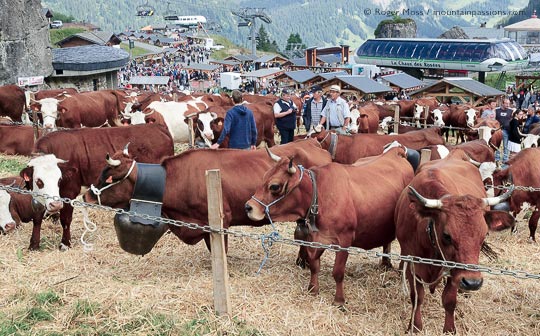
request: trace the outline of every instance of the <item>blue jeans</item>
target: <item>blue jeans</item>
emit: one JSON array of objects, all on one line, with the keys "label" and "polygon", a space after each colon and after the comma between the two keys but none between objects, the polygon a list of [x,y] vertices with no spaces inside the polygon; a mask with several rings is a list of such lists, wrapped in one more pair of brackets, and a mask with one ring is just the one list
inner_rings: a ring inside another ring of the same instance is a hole
[{"label": "blue jeans", "polygon": [[285,144],[293,141],[294,133],[295,130],[293,129],[286,129],[278,127],[279,132],[281,136],[281,143],[279,144]]},{"label": "blue jeans", "polygon": [[[502,133],[503,151],[503,157],[502,162],[505,163],[507,162],[509,157],[508,142],[509,133],[508,130],[502,129]],[[500,150],[496,150],[495,155],[495,161],[500,161]]]}]

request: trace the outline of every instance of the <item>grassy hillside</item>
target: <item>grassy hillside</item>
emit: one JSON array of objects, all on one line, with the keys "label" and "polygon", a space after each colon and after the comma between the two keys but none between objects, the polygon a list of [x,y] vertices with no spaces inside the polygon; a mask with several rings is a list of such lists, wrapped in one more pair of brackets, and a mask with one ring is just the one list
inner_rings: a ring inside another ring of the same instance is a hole
[{"label": "grassy hillside", "polygon": [[72,35],[83,32],[86,30],[82,28],[63,28],[61,29],[50,29],[49,32],[51,44],[53,48],[57,48],[59,47],[55,44],[58,42]]}]

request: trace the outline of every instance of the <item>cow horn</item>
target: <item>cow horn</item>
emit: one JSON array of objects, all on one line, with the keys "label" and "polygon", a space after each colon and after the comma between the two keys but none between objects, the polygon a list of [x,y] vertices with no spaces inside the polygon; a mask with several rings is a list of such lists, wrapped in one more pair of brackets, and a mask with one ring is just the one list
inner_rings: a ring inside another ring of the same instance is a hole
[{"label": "cow horn", "polygon": [[475,165],[476,167],[480,167],[481,163],[471,158],[469,158],[469,162]]},{"label": "cow horn", "polygon": [[[509,188],[507,192],[506,192],[502,195],[495,197],[493,197],[483,198],[483,201],[486,206],[491,206],[496,205],[506,200],[510,197],[514,190],[514,185],[512,184]],[[511,175],[509,178],[511,179]]]},{"label": "cow horn", "polygon": [[115,160],[110,157],[109,153],[107,153],[106,156],[106,160],[108,165],[115,167],[119,166],[121,163],[121,161],[119,160]]},{"label": "cow horn", "polygon": [[130,144],[130,142],[128,142],[125,146],[123,150],[123,154],[126,156],[129,156],[128,147]]},{"label": "cow horn", "polygon": [[271,152],[271,151],[265,141],[265,148],[269,156],[273,161],[278,162],[281,160],[281,157]]},{"label": "cow horn", "polygon": [[408,186],[411,191],[411,192],[424,206],[428,208],[441,209],[442,207],[442,202],[438,199],[428,199],[419,194],[412,186]]},{"label": "cow horn", "polygon": [[289,175],[290,173],[291,175],[296,173],[296,167],[294,167],[293,163],[293,159],[291,158],[289,162],[288,171]]}]

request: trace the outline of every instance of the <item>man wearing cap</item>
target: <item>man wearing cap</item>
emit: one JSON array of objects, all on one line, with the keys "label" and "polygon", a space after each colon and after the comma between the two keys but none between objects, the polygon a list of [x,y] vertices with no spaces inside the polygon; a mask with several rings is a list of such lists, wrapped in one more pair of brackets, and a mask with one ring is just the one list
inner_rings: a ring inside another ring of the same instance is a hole
[{"label": "man wearing cap", "polygon": [[331,130],[335,130],[339,134],[347,134],[347,129],[349,125],[351,118],[350,110],[347,101],[340,97],[340,87],[337,85],[332,85],[329,90],[330,96],[326,105],[323,109],[321,113],[321,118],[318,125],[323,125],[326,121],[326,129]]},{"label": "man wearing cap", "polygon": [[304,112],[304,124],[307,132],[310,130],[312,126],[314,127],[318,125],[321,117],[321,113],[327,103],[327,99],[323,95],[323,91],[321,86],[316,85],[311,88],[312,95],[314,96],[306,101],[306,108]]},{"label": "man wearing cap", "polygon": [[281,94],[281,98],[274,104],[273,108],[276,124],[277,127],[281,136],[281,144],[285,144],[293,141],[294,131],[296,127],[296,115],[297,107],[291,99],[291,92],[287,89],[283,89]]}]

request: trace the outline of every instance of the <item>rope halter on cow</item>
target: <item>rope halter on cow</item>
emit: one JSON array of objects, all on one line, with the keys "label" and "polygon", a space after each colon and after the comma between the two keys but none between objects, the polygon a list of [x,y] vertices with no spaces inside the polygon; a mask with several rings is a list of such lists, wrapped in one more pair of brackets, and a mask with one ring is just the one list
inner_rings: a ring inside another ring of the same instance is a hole
[{"label": "rope halter on cow", "polygon": [[[100,189],[95,186],[92,183],[90,186],[90,190],[96,195],[98,202],[99,205],[101,205],[100,196],[102,192],[103,191],[113,186],[122,182],[129,177],[133,170],[136,165],[136,161],[134,159],[129,169],[126,174],[122,179],[112,182],[101,188]],[[110,165],[112,160],[107,155],[107,160]]]},{"label": "rope halter on cow", "polygon": [[[270,207],[282,200],[288,195],[297,187],[299,186],[303,178],[305,169],[302,165],[298,165],[300,172],[300,176],[298,182],[293,186],[285,193],[273,201],[267,204],[258,199],[253,195],[251,198],[264,207],[265,216],[268,218],[272,227],[273,231],[267,235],[261,235],[261,242],[265,255],[258,269],[257,274],[259,274],[266,262],[269,257],[269,249],[273,244],[273,242],[280,238],[279,231],[278,233],[273,222],[270,215]],[[289,172],[292,174],[296,173],[296,169],[292,165],[292,159],[289,165]],[[318,214],[318,207],[316,207],[316,211]]]}]

